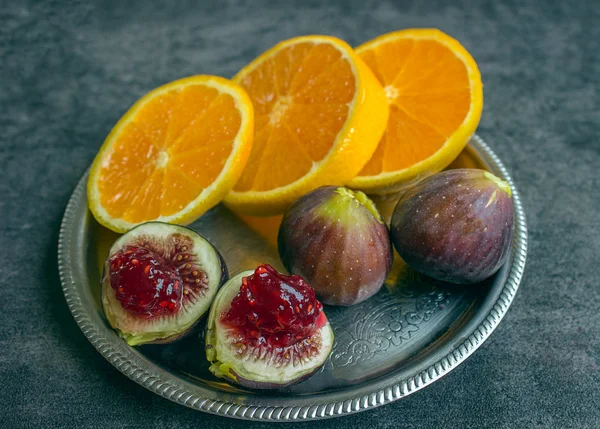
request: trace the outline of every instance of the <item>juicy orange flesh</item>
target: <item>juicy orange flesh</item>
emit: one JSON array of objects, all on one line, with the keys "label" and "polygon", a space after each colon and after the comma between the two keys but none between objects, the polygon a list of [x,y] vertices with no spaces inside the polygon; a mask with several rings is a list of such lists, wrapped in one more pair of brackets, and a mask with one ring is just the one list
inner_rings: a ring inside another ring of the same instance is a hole
[{"label": "juicy orange flesh", "polygon": [[123,127],[114,138],[109,154],[101,167],[98,183],[101,203],[109,215],[134,223],[174,214],[182,210],[216,179],[221,172],[233,148],[233,143],[241,124],[241,117],[234,100],[229,94],[220,93],[212,87],[196,84],[169,91],[150,98]]},{"label": "juicy orange flesh", "polygon": [[266,191],[292,183],[302,177],[312,169],[313,164],[324,159],[334,144],[338,134],[345,124],[354,95],[356,84],[355,77],[350,64],[335,47],[327,43],[304,42],[296,44],[282,49],[244,76],[240,83],[247,91],[255,107],[255,133],[252,150],[246,168],[234,189],[238,191]]},{"label": "juicy orange flesh", "polygon": [[359,175],[366,176],[404,169],[428,158],[441,148],[446,141],[464,120],[470,109],[470,86],[466,66],[449,48],[434,40],[398,40],[387,42],[368,50],[360,52],[360,56],[374,72],[387,93],[390,106],[390,114],[386,131],[376,151]]}]

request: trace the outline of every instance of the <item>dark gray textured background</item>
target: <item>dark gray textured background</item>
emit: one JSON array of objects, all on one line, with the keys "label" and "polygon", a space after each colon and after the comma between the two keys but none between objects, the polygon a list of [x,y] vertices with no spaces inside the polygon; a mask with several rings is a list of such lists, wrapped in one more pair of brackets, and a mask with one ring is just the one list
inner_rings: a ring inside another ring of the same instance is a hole
[{"label": "dark gray textured background", "polygon": [[[139,2],[70,3],[0,2],[0,256],[0,427],[141,427],[267,427],[263,424],[235,421],[196,412],[167,401],[134,384],[105,361],[85,339],[70,315],[58,281],[56,245],[62,213],[75,184],[88,166],[110,128],[137,98],[162,83],[191,74],[208,73],[229,77],[252,58],[281,39],[310,32],[336,35],[355,45],[387,31],[414,26],[437,26],[460,40],[478,61],[485,86],[485,107],[478,132],[504,160],[521,191],[528,216],[530,246],[526,273],[512,308],[495,333],[470,359],[443,379],[405,399],[379,409],[321,423],[327,427],[530,428],[600,428],[600,276],[600,216],[599,1],[561,2],[461,2],[392,2],[302,3],[295,7],[256,2],[211,4]],[[314,428],[314,422],[297,425]]]}]

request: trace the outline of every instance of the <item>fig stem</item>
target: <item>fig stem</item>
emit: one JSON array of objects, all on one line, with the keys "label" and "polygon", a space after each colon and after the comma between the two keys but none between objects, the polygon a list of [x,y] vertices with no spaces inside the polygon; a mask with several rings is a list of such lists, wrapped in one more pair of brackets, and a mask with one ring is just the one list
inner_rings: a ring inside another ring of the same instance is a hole
[{"label": "fig stem", "polygon": [[336,193],[345,198],[351,199],[355,201],[364,207],[372,213],[372,214],[379,223],[384,223],[378,211],[373,202],[367,195],[360,191],[354,191],[344,187],[338,187],[335,191]]}]

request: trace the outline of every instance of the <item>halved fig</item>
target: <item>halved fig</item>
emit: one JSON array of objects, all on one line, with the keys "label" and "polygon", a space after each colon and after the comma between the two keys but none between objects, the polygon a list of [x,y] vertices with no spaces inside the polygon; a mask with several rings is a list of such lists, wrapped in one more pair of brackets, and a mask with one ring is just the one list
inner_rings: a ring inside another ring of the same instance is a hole
[{"label": "halved fig", "polygon": [[261,265],[254,271],[245,271],[231,278],[221,289],[215,299],[208,318],[206,337],[206,355],[211,364],[210,371],[216,376],[252,389],[276,389],[295,384],[308,378],[324,364],[331,352],[334,339],[333,332],[323,311],[322,304],[316,299],[314,291],[300,276],[284,276],[269,265]]},{"label": "halved fig", "polygon": [[219,287],[227,279],[227,270],[222,258],[214,246],[202,236],[189,228],[158,222],[148,222],[132,229],[117,240],[111,248],[105,263],[102,284],[102,301],[104,312],[109,323],[129,345],[171,342],[181,337],[191,329],[208,310]]}]

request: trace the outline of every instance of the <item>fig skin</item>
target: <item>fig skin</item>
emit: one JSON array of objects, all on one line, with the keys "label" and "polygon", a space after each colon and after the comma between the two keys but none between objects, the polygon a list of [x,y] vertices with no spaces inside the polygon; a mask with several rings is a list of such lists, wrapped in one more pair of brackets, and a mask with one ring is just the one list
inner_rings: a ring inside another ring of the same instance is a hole
[{"label": "fig skin", "polygon": [[315,373],[321,369],[325,362],[319,366],[315,367],[313,371],[303,376],[289,382],[280,384],[276,383],[263,382],[249,379],[242,377],[234,371],[230,372],[237,378],[237,382],[239,385],[249,389],[258,390],[280,390],[285,388],[290,387],[305,381],[312,377]]},{"label": "fig skin", "polygon": [[419,272],[439,280],[460,284],[478,283],[491,276],[504,264],[508,256],[514,228],[514,213],[511,189],[508,184],[487,171],[475,169],[455,169],[429,176],[415,185],[398,201],[392,217],[390,229],[392,240],[398,253],[410,267]]},{"label": "fig skin", "polygon": [[318,299],[325,304],[344,306],[350,306],[364,301],[379,291],[391,269],[393,253],[388,230],[372,202],[361,192],[355,192],[343,187],[328,186],[319,188],[297,200],[285,213],[278,233],[278,248],[281,259],[287,270],[304,278],[315,290]]}]

